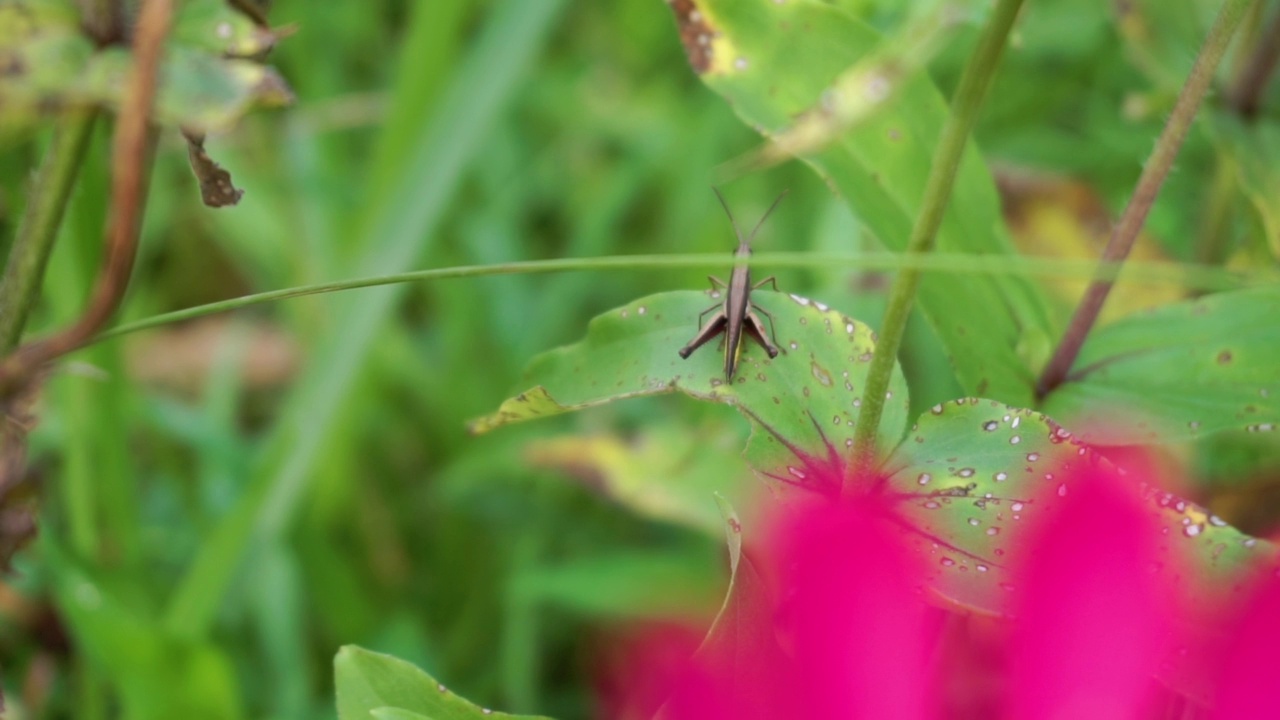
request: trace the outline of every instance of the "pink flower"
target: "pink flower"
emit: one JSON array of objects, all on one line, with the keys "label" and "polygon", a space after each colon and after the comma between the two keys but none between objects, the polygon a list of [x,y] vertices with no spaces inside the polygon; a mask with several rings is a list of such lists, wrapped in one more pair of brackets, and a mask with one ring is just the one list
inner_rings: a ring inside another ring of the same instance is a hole
[{"label": "pink flower", "polygon": [[[735,589],[717,628],[671,684],[663,716],[669,720],[802,717],[923,719],[961,717],[1125,719],[1155,717],[1173,695],[1154,679],[1175,677],[1180,653],[1209,651],[1187,632],[1185,589],[1197,579],[1186,560],[1173,554],[1134,479],[1096,470],[1073,478],[1058,508],[1009,550],[1006,621],[991,621],[986,649],[963,618],[925,604],[926,565],[937,560],[910,542],[888,499],[872,496],[849,502],[813,504],[777,520],[766,544],[739,568]],[[1280,580],[1269,573],[1245,608],[1223,623],[1234,639],[1213,651],[1216,717],[1280,717],[1280,699],[1270,657],[1280,645]]]}]

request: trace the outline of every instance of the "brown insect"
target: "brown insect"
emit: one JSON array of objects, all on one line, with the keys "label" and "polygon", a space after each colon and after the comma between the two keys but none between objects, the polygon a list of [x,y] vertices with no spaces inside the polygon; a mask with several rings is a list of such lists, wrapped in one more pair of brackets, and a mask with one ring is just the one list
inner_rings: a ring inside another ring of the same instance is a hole
[{"label": "brown insect", "polygon": [[[748,265],[740,263],[751,255],[750,242],[764,222],[786,195],[786,191],[779,195],[748,236],[743,236],[725,200],[718,189],[713,189],[730,219],[739,243],[734,255],[735,261],[729,284],[714,276],[707,276],[714,290],[726,289],[725,300],[705,310],[699,315],[699,324],[709,312],[717,311],[715,315],[704,324],[692,340],[678,352],[685,360],[701,346],[722,332],[725,332],[724,353],[725,380],[733,380],[742,350],[742,341],[744,334],[756,341],[774,359],[780,352],[772,333],[773,317],[750,300],[750,292],[770,283],[777,290],[776,278],[771,275],[753,286]],[[766,334],[760,315],[770,320],[770,332]]]}]

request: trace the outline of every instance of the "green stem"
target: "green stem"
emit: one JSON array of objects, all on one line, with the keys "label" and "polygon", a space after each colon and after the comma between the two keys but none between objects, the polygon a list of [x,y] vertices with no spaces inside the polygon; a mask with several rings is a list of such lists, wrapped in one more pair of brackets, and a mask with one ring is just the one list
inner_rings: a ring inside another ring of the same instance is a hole
[{"label": "green stem", "polygon": [[[1224,54],[1239,23],[1254,0],[1225,0],[1151,155],[1141,174],[1134,192],[1114,229],[1102,256],[1103,261],[1117,263],[1126,259],[1170,170],[1199,106],[1211,83],[1216,67]],[[1111,278],[1097,278],[1089,287],[1077,308],[1061,341],[1037,383],[1037,395],[1042,398],[1064,381],[1087,336],[1097,319],[1114,283]]]},{"label": "green stem", "polygon": [[8,353],[17,345],[31,308],[39,295],[46,268],[70,194],[82,165],[97,112],[89,109],[77,109],[68,113],[56,128],[50,145],[37,172],[0,284],[0,356]]},{"label": "green stem", "polygon": [[[565,258],[431,269],[298,286],[238,297],[161,314],[118,325],[96,336],[89,345],[135,332],[271,302],[326,293],[421,281],[515,274],[538,274],[575,271],[582,272],[708,267],[726,264],[726,254],[707,254],[615,256],[592,258]],[[752,268],[812,269],[839,266],[871,270],[927,271],[996,276],[1032,276],[1056,279],[1075,279],[1092,276],[1099,267],[1093,261],[1065,259],[1042,259],[1014,256],[995,257],[940,253],[906,256],[895,253],[828,253],[780,252],[754,254],[749,263]],[[1180,287],[1210,290],[1227,290],[1275,283],[1278,279],[1271,272],[1243,273],[1221,268],[1158,262],[1103,265],[1101,274],[1115,276],[1123,268],[1126,276],[1142,282],[1175,284]]]},{"label": "green stem", "polygon": [[[1010,30],[1022,5],[1022,0],[999,0],[973,54],[967,64],[953,99],[951,112],[944,126],[925,187],[921,212],[917,217],[906,250],[907,255],[930,253],[934,248],[937,232],[948,205],[955,177],[980,107],[1005,47]],[[921,276],[919,270],[905,270],[898,275],[892,288],[872,361],[854,436],[854,472],[867,469],[873,465],[878,426],[883,412],[886,394]]]}]

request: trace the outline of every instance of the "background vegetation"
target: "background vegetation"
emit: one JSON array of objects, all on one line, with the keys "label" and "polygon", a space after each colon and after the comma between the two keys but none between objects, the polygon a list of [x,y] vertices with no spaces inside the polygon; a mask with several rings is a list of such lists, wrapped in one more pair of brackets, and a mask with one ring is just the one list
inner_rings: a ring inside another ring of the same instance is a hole
[{"label": "background vegetation", "polygon": [[[534,353],[578,339],[590,317],[653,291],[701,287],[715,267],[450,279],[302,298],[125,336],[78,353],[47,381],[28,461],[41,487],[41,535],[0,584],[0,669],[10,717],[103,718],[150,701],[173,717],[334,717],[331,660],[349,642],[409,659],[484,706],[581,718],[635,625],[714,612],[726,577],[721,540],[697,527],[717,524],[714,504],[684,523],[660,519],[674,479],[736,489],[754,482],[738,455],[748,428],[733,412],[672,397],[642,400],[473,438],[464,425],[519,389],[520,370]],[[235,208],[205,209],[177,133],[161,135],[137,267],[122,321],[257,291],[405,270],[542,258],[730,251],[733,236],[710,190],[721,164],[758,146],[758,136],[690,71],[667,4],[656,0],[335,3],[278,0],[271,23],[298,26],[269,56],[298,97],[291,109],[250,115],[207,147],[246,193]],[[1218,3],[1030,1],[979,120],[977,140],[1002,189],[1007,220],[1028,254],[1093,258],[1128,196],[1206,32]],[[1246,135],[1229,93],[1248,55],[1237,51],[1221,67],[1217,93],[1193,130],[1146,226],[1144,257],[1271,268],[1280,204],[1276,171],[1255,161],[1277,147],[1275,88]],[[807,167],[793,162],[736,178],[722,187],[741,218],[755,219],[782,188],[791,191],[758,239],[757,250],[852,250],[877,247],[845,205]],[[78,316],[98,265],[108,193],[109,122],[97,123],[30,329],[39,334]],[[1253,533],[1272,527],[1279,456],[1274,439],[1240,432],[1169,450],[1194,468],[1190,494]],[[781,287],[820,298],[874,327],[882,316],[886,275],[838,266],[778,272]],[[903,354],[914,413],[962,394],[931,331],[914,322]],[[0,135],[0,229],[10,238],[48,132]],[[966,3],[965,18],[930,57],[929,72],[948,95],[975,41],[986,3]],[[1174,281],[1135,286],[1107,307],[1113,317],[1189,294]],[[891,0],[839,1],[894,38],[906,13]],[[1083,283],[1041,280],[1058,293],[1057,320],[1064,320]],[[1257,2],[1242,41],[1257,40],[1275,8]]]}]

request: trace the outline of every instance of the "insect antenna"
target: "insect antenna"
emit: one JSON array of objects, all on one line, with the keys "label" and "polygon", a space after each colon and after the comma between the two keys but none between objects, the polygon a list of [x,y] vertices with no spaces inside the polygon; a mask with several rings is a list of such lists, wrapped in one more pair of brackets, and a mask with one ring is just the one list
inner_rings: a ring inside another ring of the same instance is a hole
[{"label": "insect antenna", "polygon": [[738,240],[741,245],[744,241],[743,236],[740,229],[737,225],[734,216],[725,199],[719,189],[713,186],[712,188],[714,192],[729,218]]},{"label": "insect antenna", "polygon": [[761,218],[748,236],[745,243],[749,244],[753,240],[755,235],[767,219],[789,192],[789,190],[783,190],[766,212]]}]

